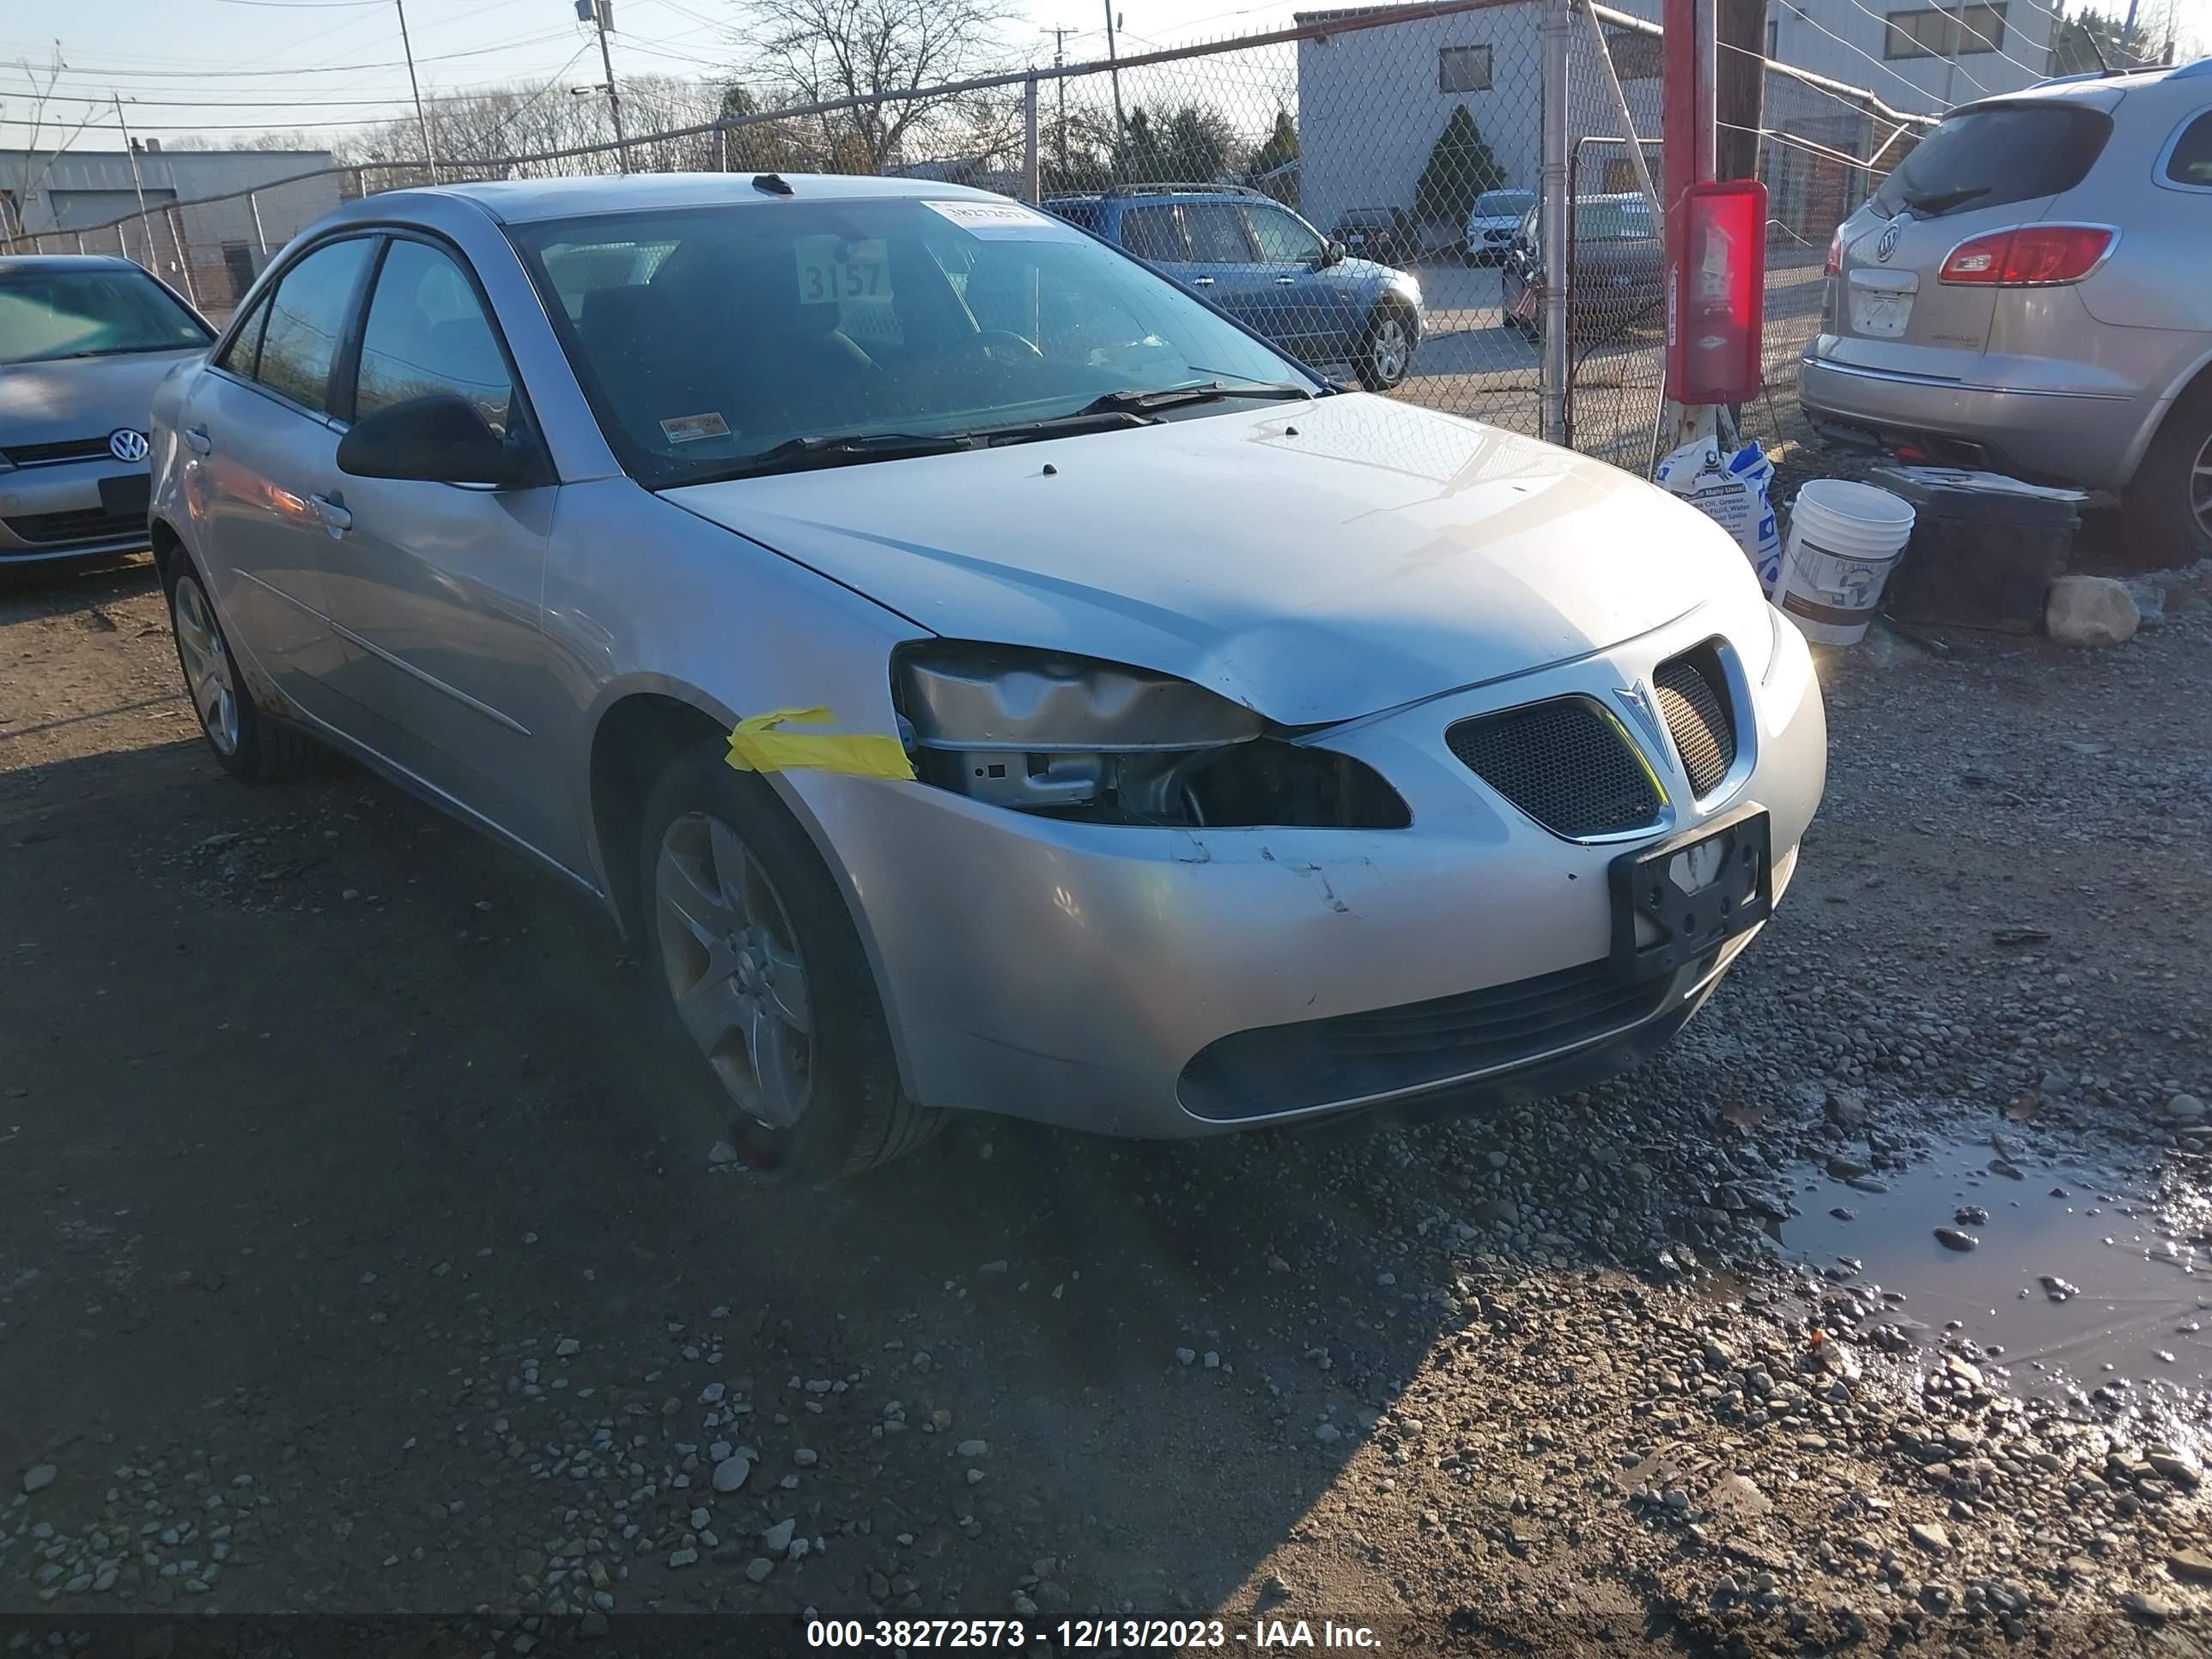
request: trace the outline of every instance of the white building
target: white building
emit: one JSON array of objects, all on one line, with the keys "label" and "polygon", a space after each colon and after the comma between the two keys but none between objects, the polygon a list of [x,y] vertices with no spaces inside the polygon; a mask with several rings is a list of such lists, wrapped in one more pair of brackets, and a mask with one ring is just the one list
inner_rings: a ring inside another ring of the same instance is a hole
[{"label": "white building", "polygon": [[[1466,106],[1510,186],[1534,189],[1540,161],[1540,83],[1537,0],[1497,0],[1477,9],[1299,42],[1297,56],[1302,213],[1326,228],[1348,207],[1413,207],[1417,181],[1455,107]],[[2035,0],[1946,0],[1948,11],[1929,0],[1771,0],[1767,55],[1874,94],[1897,109],[1919,113],[2027,86],[2046,73],[2052,14]],[[1802,147],[1769,142],[1761,153],[1775,215],[1793,229],[1817,229],[1819,239],[1864,195],[1866,173]],[[1844,102],[1778,76],[1767,76],[1765,125],[1820,146],[1867,157],[1887,134]],[[1610,34],[1612,54],[1638,134],[1659,136],[1659,43],[1654,37],[1619,30]],[[1618,137],[1619,124],[1579,20],[1576,26],[1569,136]],[[1577,170],[1578,191],[1634,187],[1623,148],[1586,143]],[[1297,14],[1302,25],[1394,8],[1376,6]],[[1612,0],[1615,9],[1657,21],[1660,0]]]},{"label": "white building", "polygon": [[[331,154],[320,151],[166,151],[150,138],[135,157],[122,149],[52,152],[0,149],[0,247],[26,252],[125,253],[184,287],[211,313],[225,312],[264,265],[296,232],[340,204],[343,176],[332,172]],[[139,220],[142,193],[147,217]]]}]

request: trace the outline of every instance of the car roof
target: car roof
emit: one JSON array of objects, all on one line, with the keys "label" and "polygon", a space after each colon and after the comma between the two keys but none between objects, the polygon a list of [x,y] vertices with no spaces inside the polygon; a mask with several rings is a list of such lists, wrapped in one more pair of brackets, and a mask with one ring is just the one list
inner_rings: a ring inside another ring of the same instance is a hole
[{"label": "car roof", "polygon": [[145,274],[144,269],[134,261],[117,256],[103,255],[0,255],[0,275],[109,269],[128,270]]},{"label": "car roof", "polygon": [[2201,93],[2212,88],[2212,57],[2182,64],[2121,70],[2108,74],[2097,70],[2050,78],[2015,92],[1993,95],[1957,106],[1954,114],[1986,106],[2015,105],[2025,102],[2079,103],[2106,111],[2114,109],[2124,98],[2148,92],[2185,97],[2193,89]]},{"label": "car roof", "polygon": [[[710,205],[763,205],[789,200],[848,201],[872,199],[1006,200],[992,192],[933,180],[848,175],[694,173],[556,178],[548,179],[461,183],[385,192],[361,198],[337,210],[329,222],[373,222],[405,216],[410,207],[456,199],[471,202],[499,222],[517,224],[574,216]],[[764,189],[755,179],[775,179],[788,190]]]}]

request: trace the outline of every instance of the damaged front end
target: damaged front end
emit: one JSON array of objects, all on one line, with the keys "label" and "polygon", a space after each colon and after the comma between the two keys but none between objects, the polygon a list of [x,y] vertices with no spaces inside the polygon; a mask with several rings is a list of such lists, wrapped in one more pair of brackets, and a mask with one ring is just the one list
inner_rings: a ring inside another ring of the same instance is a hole
[{"label": "damaged front end", "polygon": [[1268,826],[1401,830],[1412,821],[1404,799],[1366,763],[1316,745],[1322,728],[1278,727],[1251,709],[1185,680],[1134,667],[1058,653],[968,641],[933,641],[903,648],[892,663],[892,690],[902,738],[922,781],[1000,807],[1081,821],[1194,829]]}]

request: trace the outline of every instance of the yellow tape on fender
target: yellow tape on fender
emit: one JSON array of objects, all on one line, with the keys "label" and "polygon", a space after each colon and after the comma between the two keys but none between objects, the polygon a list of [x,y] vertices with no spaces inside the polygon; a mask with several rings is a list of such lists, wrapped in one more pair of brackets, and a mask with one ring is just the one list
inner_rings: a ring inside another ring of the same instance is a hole
[{"label": "yellow tape on fender", "polygon": [[736,769],[765,774],[787,770],[811,769],[897,781],[913,781],[916,775],[898,738],[884,735],[841,735],[785,731],[785,725],[829,725],[836,717],[825,708],[778,710],[739,720],[730,734],[726,763]]}]

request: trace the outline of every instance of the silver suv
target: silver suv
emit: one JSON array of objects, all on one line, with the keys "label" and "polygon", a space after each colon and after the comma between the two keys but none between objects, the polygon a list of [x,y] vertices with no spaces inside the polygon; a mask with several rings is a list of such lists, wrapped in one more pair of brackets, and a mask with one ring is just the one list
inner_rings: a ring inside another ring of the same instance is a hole
[{"label": "silver suv", "polygon": [[2063,79],[1954,110],[1891,173],[1875,196],[1841,226],[1831,247],[1821,329],[1801,362],[1800,401],[1816,430],[1935,460],[1991,466],[2019,476],[2122,492],[2137,542],[2186,560],[2212,556],[2212,58],[2178,69]]}]

